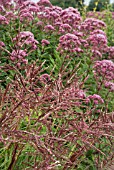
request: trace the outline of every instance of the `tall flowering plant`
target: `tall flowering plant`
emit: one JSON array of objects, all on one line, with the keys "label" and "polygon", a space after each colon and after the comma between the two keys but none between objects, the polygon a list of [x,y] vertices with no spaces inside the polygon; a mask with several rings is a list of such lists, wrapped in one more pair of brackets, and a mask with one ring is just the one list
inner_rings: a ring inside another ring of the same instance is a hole
[{"label": "tall flowering plant", "polygon": [[104,168],[108,163],[111,164],[113,159],[113,138],[114,124],[113,120],[114,116],[113,104],[114,78],[113,46],[109,46],[106,31],[106,24],[101,20],[94,18],[89,18],[83,19],[77,9],[71,7],[64,9],[52,5],[49,0],[40,0],[37,4],[30,1],[15,0],[13,4],[11,2],[1,1],[0,12],[0,65],[0,152],[2,156],[0,160],[0,169],[56,169],[76,169]]}]

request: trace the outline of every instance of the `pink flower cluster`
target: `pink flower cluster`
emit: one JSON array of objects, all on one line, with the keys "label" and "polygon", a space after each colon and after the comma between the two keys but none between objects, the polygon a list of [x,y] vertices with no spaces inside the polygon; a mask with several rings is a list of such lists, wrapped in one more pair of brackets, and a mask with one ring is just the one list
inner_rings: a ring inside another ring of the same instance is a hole
[{"label": "pink flower cluster", "polygon": [[10,12],[6,12],[5,16],[7,19],[9,23],[11,21],[9,20],[14,20],[18,18],[12,11],[8,11]]},{"label": "pink flower cluster", "polygon": [[73,34],[69,33],[66,34],[60,37],[59,42],[59,44],[57,50],[61,52],[62,53],[64,51],[69,53],[82,52],[84,51],[80,48],[81,44],[79,37]]},{"label": "pink flower cluster", "polygon": [[0,24],[8,24],[9,23],[6,17],[1,15],[0,13]]},{"label": "pink flower cluster", "polygon": [[72,28],[76,29],[79,24],[82,20],[82,19],[79,12],[78,11],[78,10],[72,7],[69,7],[69,8],[62,10],[60,15],[61,19],[64,24],[69,24]]},{"label": "pink flower cluster", "polygon": [[109,81],[106,81],[104,85],[104,86],[110,90],[110,91],[114,91],[114,83]]},{"label": "pink flower cluster", "polygon": [[20,11],[20,21],[26,21],[24,20],[28,21],[32,21],[34,18],[32,14],[27,10],[24,10]]},{"label": "pink flower cluster", "polygon": [[87,96],[86,95],[84,91],[79,89],[75,86],[72,85],[71,87],[66,89],[62,96],[63,96],[63,98],[67,100],[67,99],[71,100],[70,99],[74,100],[79,99],[83,99]]},{"label": "pink flower cluster", "polygon": [[44,46],[51,44],[50,43],[48,40],[44,39],[43,38],[41,42],[43,47]]},{"label": "pink flower cluster", "polygon": [[11,0],[6,1],[8,0],[0,0],[0,5],[1,5],[8,8],[11,4]]},{"label": "pink flower cluster", "polygon": [[102,76],[104,80],[105,79],[110,80],[114,80],[114,63],[110,60],[103,60],[101,61],[96,61],[94,67],[95,73],[94,71],[95,76]]},{"label": "pink flower cluster", "polygon": [[44,24],[42,21],[38,21],[36,24],[37,27],[42,28]]},{"label": "pink flower cluster", "polygon": [[41,0],[36,4],[40,5],[47,6],[52,6],[51,2],[48,0]]},{"label": "pink flower cluster", "polygon": [[94,60],[103,58],[102,57],[102,53],[99,51],[95,49],[93,49],[92,52],[92,59]]},{"label": "pink flower cluster", "polygon": [[11,61],[16,62],[18,67],[19,67],[21,63],[27,64],[28,62],[28,60],[24,58],[28,55],[27,54],[25,50],[13,50],[10,57]]},{"label": "pink flower cluster", "polygon": [[110,46],[112,47],[108,47],[107,52],[108,50],[109,56],[108,58],[110,59],[114,59],[114,46]]},{"label": "pink flower cluster", "polygon": [[95,60],[102,59],[104,54],[108,53],[107,52],[108,47],[107,42],[107,37],[104,31],[100,30],[101,29],[97,29],[91,32],[90,33],[90,34],[87,39],[86,39],[89,45],[90,48],[91,46],[92,58],[90,59]]},{"label": "pink flower cluster", "polygon": [[54,26],[55,23],[58,22],[59,18],[60,20],[60,14],[62,10],[62,8],[54,6],[46,8],[47,7],[42,8],[44,7],[41,8],[39,5],[40,9],[40,12],[38,14],[38,18],[39,18],[44,21],[45,19],[45,23],[49,24],[47,25],[52,24]]},{"label": "pink flower cluster", "polygon": [[107,46],[107,41],[106,37],[102,34],[92,34],[94,35],[90,35],[88,39],[87,39],[90,43],[92,46],[98,46],[103,47],[103,45]]},{"label": "pink flower cluster", "polygon": [[21,32],[12,40],[16,42],[19,47],[23,47],[25,45],[29,45],[33,51],[34,50],[37,48],[38,41],[34,39],[34,37],[33,33],[32,33],[28,31],[25,31]]},{"label": "pink flower cluster", "polygon": [[35,4],[36,3],[29,1],[31,0],[15,0],[13,1],[17,4],[15,4],[16,6],[16,10],[19,9],[23,9],[31,5]]},{"label": "pink flower cluster", "polygon": [[51,25],[55,28],[54,29],[58,30],[58,33],[66,33],[70,32],[74,29],[78,28],[78,26],[82,19],[80,15],[80,14],[77,9],[70,7],[66,9],[62,10],[62,8],[54,6],[50,6],[52,7],[44,8],[38,13],[38,18],[39,18],[44,21],[46,21],[44,22],[48,24],[46,25]]},{"label": "pink flower cluster", "polygon": [[21,38],[34,37],[33,33],[32,33],[28,31],[24,31],[19,33],[19,37]]},{"label": "pink flower cluster", "polygon": [[21,5],[19,13],[20,21],[24,21],[25,23],[25,20],[30,21],[34,20],[34,16],[33,15],[38,13],[39,12],[39,8],[38,5],[32,2],[28,1],[25,2],[21,4],[23,5]]},{"label": "pink flower cluster", "polygon": [[5,11],[3,7],[3,6],[0,5],[0,13],[4,13]]},{"label": "pink flower cluster", "polygon": [[87,33],[90,33],[88,32],[93,31],[97,29],[102,29],[106,27],[106,25],[103,21],[93,18],[88,18],[83,22],[82,22],[79,28],[81,30]]},{"label": "pink flower cluster", "polygon": [[44,28],[45,31],[47,32],[54,31],[56,29],[51,25],[46,25]]},{"label": "pink flower cluster", "polygon": [[101,98],[102,97],[96,94],[92,94],[94,95],[89,95],[86,99],[86,103],[91,102],[89,101],[93,101],[94,104],[98,105],[100,102],[101,104],[104,103],[104,100]]},{"label": "pink flower cluster", "polygon": [[[58,33],[62,33],[62,34],[71,32],[72,28],[69,24],[60,24],[59,31]],[[57,26],[57,23],[56,24]]]},{"label": "pink flower cluster", "polygon": [[103,52],[106,47],[107,49],[107,38],[105,33],[101,30],[94,30],[94,31],[90,33],[90,35],[87,39],[88,43],[91,45],[94,50],[99,50],[97,51]]}]

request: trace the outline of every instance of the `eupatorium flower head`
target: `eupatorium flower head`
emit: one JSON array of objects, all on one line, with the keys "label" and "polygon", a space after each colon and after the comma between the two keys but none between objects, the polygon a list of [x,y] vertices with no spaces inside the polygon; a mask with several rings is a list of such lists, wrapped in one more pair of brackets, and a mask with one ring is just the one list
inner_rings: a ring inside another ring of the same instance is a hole
[{"label": "eupatorium flower head", "polygon": [[109,54],[109,57],[108,55],[109,59],[114,59],[114,46],[112,46],[107,48],[109,49],[107,50]]},{"label": "eupatorium flower head", "polygon": [[72,29],[72,27],[68,24],[60,24],[59,31],[59,33],[67,33],[71,31]]},{"label": "eupatorium flower head", "polygon": [[27,54],[25,50],[13,50],[11,54],[10,59],[11,61],[16,62],[16,64],[19,68],[21,64],[21,63],[26,64],[28,63],[28,60],[24,58],[28,55]]},{"label": "eupatorium flower head", "polygon": [[51,25],[46,25],[44,28],[45,31],[47,32],[54,31],[56,29]]},{"label": "eupatorium flower head", "polygon": [[13,61],[18,59],[22,59],[26,57],[27,56],[26,51],[22,50],[16,50],[18,51],[14,50],[13,50],[11,54],[11,60]]},{"label": "eupatorium flower head", "polygon": [[72,28],[77,28],[78,25],[82,19],[79,12],[78,11],[78,10],[72,7],[68,7],[70,8],[65,8],[67,9],[62,10],[60,15],[61,19],[64,24],[70,24],[68,25],[72,26]]},{"label": "eupatorium flower head", "polygon": [[83,22],[82,23],[80,27],[81,30],[87,32],[92,31],[96,29],[101,29],[106,27],[106,25],[103,21],[93,18],[88,18]]},{"label": "eupatorium flower head", "polygon": [[88,37],[90,38],[87,38],[87,41],[91,43],[90,44],[96,48],[96,47],[99,48],[103,48],[107,46],[107,37],[105,35],[98,33],[94,34],[93,34]]},{"label": "eupatorium flower head", "polygon": [[34,34],[28,31],[24,31],[19,33],[19,37],[22,38],[33,37],[34,39]]},{"label": "eupatorium flower head", "polygon": [[106,85],[104,86],[110,90],[110,91],[114,91],[114,83],[109,81],[106,81],[104,85]]},{"label": "eupatorium flower head", "polygon": [[50,43],[48,40],[44,39],[41,41],[42,45],[43,46],[51,44]]},{"label": "eupatorium flower head", "polygon": [[7,12],[6,11],[5,17],[6,17],[8,21],[17,19],[18,17],[11,11]]},{"label": "eupatorium flower head", "polygon": [[95,94],[93,95],[89,95],[87,98],[87,102],[90,102],[92,100],[94,104],[97,104],[102,103],[100,104],[104,103],[104,101],[101,97],[100,95]]},{"label": "eupatorium flower head", "polygon": [[52,6],[51,2],[48,0],[41,0],[36,4],[41,5],[43,5],[46,6],[44,5],[48,6]]},{"label": "eupatorium flower head", "polygon": [[0,24],[8,24],[9,23],[6,17],[1,15],[0,13]]},{"label": "eupatorium flower head", "polygon": [[25,44],[28,45],[30,45],[33,50],[37,48],[38,41],[34,39],[34,34],[28,31],[22,31],[24,32],[20,32],[13,40],[13,41],[17,41],[18,40],[17,44],[20,48],[21,47]]},{"label": "eupatorium flower head", "polygon": [[97,76],[101,76],[106,79],[109,80],[113,80],[114,78],[114,63],[110,60],[104,60],[100,61],[96,61],[94,67],[95,73]]},{"label": "eupatorium flower head", "polygon": [[20,21],[26,21],[24,20],[31,21],[34,19],[31,13],[27,12],[26,13],[22,13],[20,16]]},{"label": "eupatorium flower head", "polygon": [[69,52],[82,52],[84,51],[80,48],[81,44],[79,37],[73,34],[69,33],[66,34],[60,37],[59,42],[59,44],[57,50],[59,50],[61,53],[62,51]]}]

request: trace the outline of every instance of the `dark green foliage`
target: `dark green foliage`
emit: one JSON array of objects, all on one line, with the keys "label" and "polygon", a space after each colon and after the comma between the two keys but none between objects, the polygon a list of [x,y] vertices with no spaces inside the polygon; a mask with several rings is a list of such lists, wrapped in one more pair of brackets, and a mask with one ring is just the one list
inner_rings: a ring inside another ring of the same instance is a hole
[{"label": "dark green foliage", "polygon": [[51,0],[51,3],[56,6],[59,6],[63,8],[66,8],[72,6],[70,7],[78,8],[82,7],[84,4],[84,0],[62,0],[64,1],[58,0]]},{"label": "dark green foliage", "polygon": [[89,7],[88,5],[88,10],[93,11],[93,10],[98,11],[102,11],[102,10],[107,8],[107,5],[111,2],[108,0],[90,0]]},{"label": "dark green foliage", "polygon": [[114,3],[111,4],[112,10],[114,13]]}]

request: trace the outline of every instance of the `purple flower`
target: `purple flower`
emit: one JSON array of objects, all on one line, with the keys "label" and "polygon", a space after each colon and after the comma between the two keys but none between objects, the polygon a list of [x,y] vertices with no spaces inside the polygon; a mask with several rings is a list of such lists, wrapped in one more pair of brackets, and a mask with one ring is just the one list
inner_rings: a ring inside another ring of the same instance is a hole
[{"label": "purple flower", "polygon": [[114,46],[110,47],[109,46],[107,50],[109,54],[109,59],[114,59]]},{"label": "purple flower", "polygon": [[89,95],[87,98],[88,103],[91,99],[93,102],[93,103],[97,105],[99,103],[104,103],[104,100],[101,98],[102,97],[96,94],[92,95]]},{"label": "purple flower", "polygon": [[70,32],[72,29],[72,27],[68,24],[61,24],[59,28],[59,32],[62,33]]},{"label": "purple flower", "polygon": [[20,32],[18,36],[21,38],[33,37],[34,39],[34,34],[28,31],[22,31],[24,32]]},{"label": "purple flower", "polygon": [[14,19],[18,18],[11,10],[10,12],[6,12],[5,16],[9,22],[11,20],[16,20]]},{"label": "purple flower", "polygon": [[99,47],[99,45],[101,49],[101,47],[104,48],[102,47],[107,46],[107,39],[105,35],[101,34],[93,34],[88,37],[90,38],[87,38],[87,41],[91,43],[90,44],[93,46],[95,46]]},{"label": "purple flower", "polygon": [[34,34],[28,31],[25,31],[21,32],[12,40],[16,42],[17,39],[18,41],[17,42],[17,46],[22,47],[24,44],[29,45],[30,45],[33,50],[35,50],[37,47],[38,41],[34,39]]},{"label": "purple flower", "polygon": [[1,41],[0,40],[0,45],[1,47],[5,47],[5,44]]},{"label": "purple flower", "polygon": [[29,9],[30,12],[34,12],[35,13],[39,12],[39,10],[38,6],[30,6]]},{"label": "purple flower", "polygon": [[75,52],[82,52],[82,49],[80,48],[81,44],[79,37],[73,34],[69,33],[66,34],[60,37],[59,42],[59,44],[57,50],[61,51],[60,52],[64,51],[67,52],[72,52],[70,53]]},{"label": "purple flower", "polygon": [[44,5],[48,6],[52,6],[52,5],[49,0],[41,0],[37,3],[39,5],[43,5],[46,6]]},{"label": "purple flower", "polygon": [[46,32],[53,31],[56,29],[51,25],[46,25],[44,28],[44,29]]},{"label": "purple flower", "polygon": [[106,25],[103,21],[93,18],[88,18],[83,22],[82,23],[80,26],[80,30],[85,31],[83,32],[89,33],[89,32],[94,30],[97,29],[102,29],[104,27],[105,29]]},{"label": "purple flower", "polygon": [[93,31],[89,34],[92,35],[97,34],[101,34],[105,36],[106,38],[106,34],[103,30],[99,29],[97,29]]},{"label": "purple flower", "polygon": [[69,7],[69,8],[62,10],[60,15],[61,19],[64,24],[68,24],[73,28],[77,28],[78,26],[78,25],[82,19],[79,12],[78,11],[78,10],[72,7]]},{"label": "purple flower", "polygon": [[77,93],[77,95],[79,98],[84,99],[86,96],[85,92],[83,90],[79,90]]},{"label": "purple flower", "polygon": [[5,12],[4,8],[0,5],[0,11],[1,13]]},{"label": "purple flower", "polygon": [[12,61],[19,60],[17,59],[21,60],[27,56],[26,51],[22,50],[16,50],[18,51],[13,50],[11,54],[10,58]]},{"label": "purple flower", "polygon": [[45,24],[41,21],[39,21],[35,24],[38,26],[43,26]]},{"label": "purple flower", "polygon": [[26,20],[31,21],[35,18],[32,16],[33,15],[28,12],[26,13],[22,13],[20,16],[20,21],[25,21]]},{"label": "purple flower", "polygon": [[28,62],[28,60],[24,58],[28,55],[27,54],[25,50],[16,50],[18,51],[14,50],[13,50],[11,54],[10,59],[11,61],[16,62],[16,66],[19,68],[22,63],[25,64],[29,63]]},{"label": "purple flower", "polygon": [[6,17],[1,15],[0,16],[0,24],[8,24],[9,23]]},{"label": "purple flower", "polygon": [[6,5],[11,3],[11,0],[6,1],[8,0],[0,0],[0,4],[4,6],[6,6]]},{"label": "purple flower", "polygon": [[97,75],[103,76],[102,77],[107,79],[108,80],[113,80],[114,78],[114,63],[110,60],[104,60],[100,61],[96,61],[94,67],[96,76]]},{"label": "purple flower", "polygon": [[93,49],[92,52],[92,59],[97,59],[102,58],[102,53],[100,51]]},{"label": "purple flower", "polygon": [[41,41],[42,45],[43,46],[51,44],[50,43],[48,40],[44,39]]},{"label": "purple flower", "polygon": [[29,10],[25,8],[19,11],[19,15],[21,15],[25,13],[29,12]]},{"label": "purple flower", "polygon": [[106,81],[104,85],[104,86],[110,90],[110,91],[114,91],[114,83],[112,82],[110,82]]},{"label": "purple flower", "polygon": [[56,19],[60,16],[59,15],[56,11],[53,11],[49,12],[49,18],[53,18]]}]

